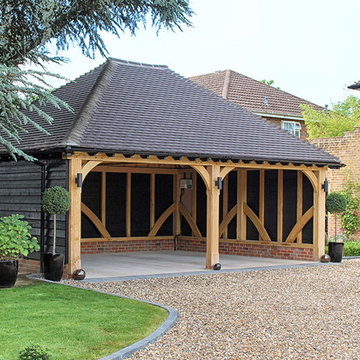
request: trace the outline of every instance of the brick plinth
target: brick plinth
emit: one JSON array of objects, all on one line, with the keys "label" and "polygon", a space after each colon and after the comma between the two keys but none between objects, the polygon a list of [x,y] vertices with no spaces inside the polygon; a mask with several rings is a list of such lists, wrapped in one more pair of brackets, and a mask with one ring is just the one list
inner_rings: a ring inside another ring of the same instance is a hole
[{"label": "brick plinth", "polygon": [[146,251],[174,250],[174,243],[173,239],[160,240],[142,240],[120,241],[109,241],[87,242],[82,241],[81,246],[81,253],[84,254],[107,253],[123,252]]},{"label": "brick plinth", "polygon": [[[220,254],[235,255],[262,257],[267,257],[287,259],[313,261],[313,250],[309,248],[287,247],[266,245],[236,243],[230,243],[220,242],[219,250]],[[177,246],[178,250],[202,252],[206,252],[206,242],[202,240],[192,240],[178,239]]]},{"label": "brick plinth", "polygon": [[40,271],[40,261],[38,260],[24,259],[20,259],[19,262],[19,273],[22,274],[39,273]]}]

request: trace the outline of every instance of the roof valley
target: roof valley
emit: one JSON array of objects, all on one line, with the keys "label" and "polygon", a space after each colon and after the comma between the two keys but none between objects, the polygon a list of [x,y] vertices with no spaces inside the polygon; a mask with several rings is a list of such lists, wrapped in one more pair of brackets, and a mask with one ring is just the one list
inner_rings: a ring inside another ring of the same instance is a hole
[{"label": "roof valley", "polygon": [[87,125],[106,89],[111,79],[114,69],[116,65],[115,62],[109,59],[106,64],[95,83],[86,101],[83,105],[78,114],[74,122],[70,128],[61,145],[66,146],[80,146],[82,136],[86,129]]}]

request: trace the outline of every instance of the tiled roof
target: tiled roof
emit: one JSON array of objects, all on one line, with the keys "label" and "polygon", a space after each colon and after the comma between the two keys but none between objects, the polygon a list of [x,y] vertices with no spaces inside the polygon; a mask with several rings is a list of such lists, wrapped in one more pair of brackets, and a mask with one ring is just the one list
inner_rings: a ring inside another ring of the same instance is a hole
[{"label": "tiled roof", "polygon": [[[45,109],[54,119],[53,126],[43,125],[51,132],[52,136],[45,136],[34,130],[24,138],[21,148],[28,151],[33,151],[70,146],[75,150],[90,150],[159,155],[202,157],[218,159],[231,159],[281,161],[304,163],[326,164],[340,166],[339,160],[305,141],[298,139],[281,129],[244,109],[229,102],[165,67],[127,62],[110,58],[106,63],[57,90],[56,94],[71,105],[74,109],[74,114],[64,110],[59,111],[49,107]],[[34,120],[38,120],[34,114]]]},{"label": "tiled roof", "polygon": [[301,104],[309,105],[318,110],[323,110],[323,108],[317,105],[269,85],[263,83],[231,70],[226,70],[198,76],[190,77],[191,80],[225,98],[251,111],[256,113],[298,117],[302,119],[302,111],[299,106]]}]

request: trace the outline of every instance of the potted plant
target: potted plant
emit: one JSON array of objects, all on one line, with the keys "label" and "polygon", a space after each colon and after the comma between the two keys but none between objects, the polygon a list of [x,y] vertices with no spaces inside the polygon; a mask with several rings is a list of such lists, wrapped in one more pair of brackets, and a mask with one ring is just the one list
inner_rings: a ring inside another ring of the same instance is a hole
[{"label": "potted plant", "polygon": [[25,216],[17,214],[14,214],[10,216],[0,218],[0,288],[9,287],[13,287],[17,279],[18,267],[18,259],[23,256],[27,256],[30,252],[37,251],[40,249],[36,238],[31,235],[29,231],[31,228],[27,221],[22,220]]},{"label": "potted plant", "polygon": [[62,187],[58,186],[53,187],[49,188],[43,193],[42,203],[42,207],[44,211],[52,215],[53,215],[54,224],[53,239],[52,249],[52,253],[44,253],[44,277],[49,280],[60,281],[63,274],[64,262],[64,255],[62,254],[56,253],[56,215],[61,214],[65,214],[69,210],[70,206],[70,196],[68,191]]},{"label": "potted plant", "polygon": [[341,262],[343,254],[343,250],[344,244],[342,238],[337,237],[337,214],[346,211],[346,199],[342,194],[337,192],[333,192],[327,196],[326,203],[326,210],[335,216],[335,231],[334,242],[328,242],[330,260],[333,262]]}]

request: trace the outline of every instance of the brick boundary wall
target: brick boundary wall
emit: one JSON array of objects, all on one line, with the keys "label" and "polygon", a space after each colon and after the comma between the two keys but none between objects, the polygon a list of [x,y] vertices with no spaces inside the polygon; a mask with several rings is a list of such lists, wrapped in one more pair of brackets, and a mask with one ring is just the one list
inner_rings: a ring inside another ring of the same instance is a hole
[{"label": "brick boundary wall", "polygon": [[[337,170],[333,169],[329,169],[327,173],[327,177],[330,187],[330,192],[342,190],[346,182],[346,180],[349,176],[354,179],[360,182],[360,127],[356,127],[354,131],[347,132],[342,136],[324,138],[310,139],[309,142],[332,154],[341,160],[342,163],[346,164],[346,167]],[[334,216],[329,214],[329,236],[334,236]],[[354,236],[360,240],[360,232]],[[338,218],[338,227],[340,230],[340,221]]]},{"label": "brick boundary wall", "polygon": [[109,241],[87,242],[81,242],[81,254],[111,253],[122,252],[149,251],[174,250],[174,239],[162,239],[160,240],[142,240],[120,241]]},{"label": "brick boundary wall", "polygon": [[[220,254],[262,257],[276,258],[296,260],[302,260],[313,261],[313,249],[309,248],[286,247],[266,245],[235,243],[220,242],[219,250]],[[178,239],[177,246],[178,250],[188,251],[205,252],[206,250],[206,242],[203,240],[196,240]]]}]

